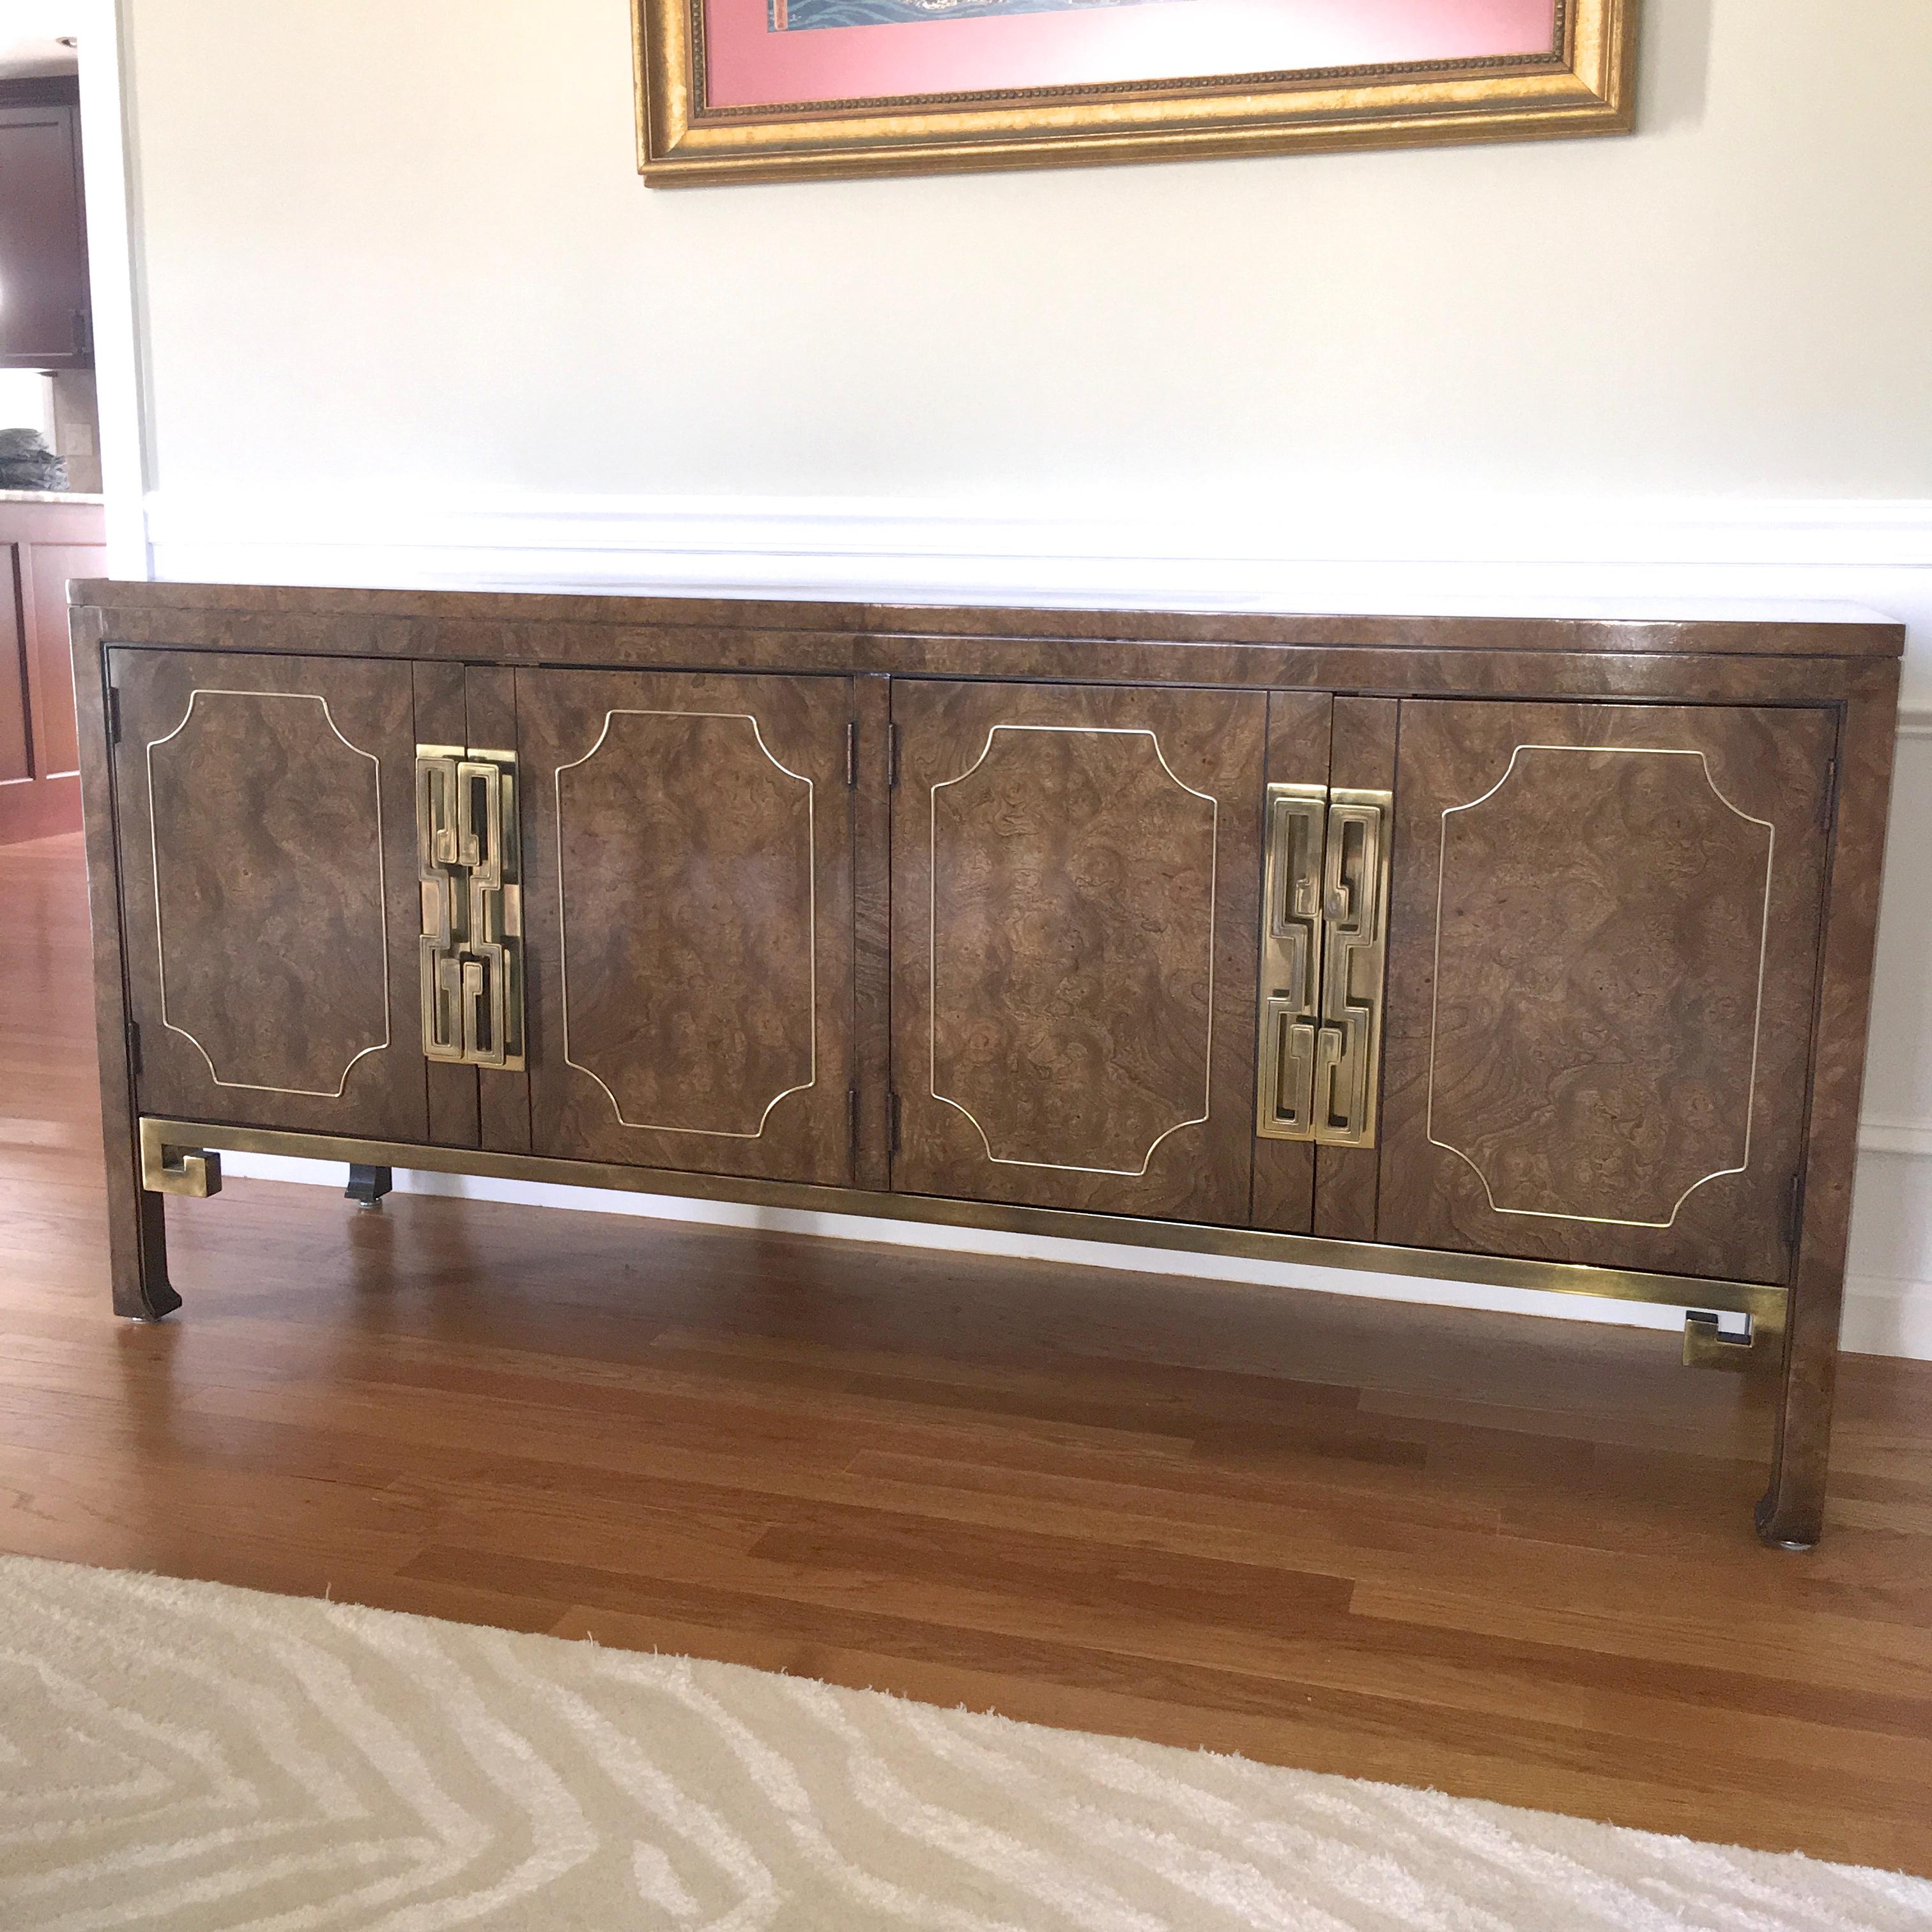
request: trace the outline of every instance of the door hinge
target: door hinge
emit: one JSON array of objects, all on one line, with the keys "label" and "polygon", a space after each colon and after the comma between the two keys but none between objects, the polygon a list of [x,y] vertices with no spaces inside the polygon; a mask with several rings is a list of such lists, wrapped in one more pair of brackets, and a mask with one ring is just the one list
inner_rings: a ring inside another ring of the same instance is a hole
[{"label": "door hinge", "polygon": [[891,725],[890,733],[890,754],[889,789],[897,790],[900,783],[901,765],[901,728],[896,721]]},{"label": "door hinge", "polygon": [[137,1022],[129,1021],[127,1024],[127,1036],[130,1072],[138,1079],[142,1070],[140,1026]]},{"label": "door hinge", "polygon": [[855,788],[857,783],[859,728],[856,719],[848,722],[847,736],[846,781],[848,788]]},{"label": "door hinge", "polygon": [[848,1148],[855,1155],[859,1148],[860,1118],[860,1094],[856,1086],[848,1087]]},{"label": "door hinge", "polygon": [[109,742],[112,745],[120,744],[122,734],[120,695],[118,688],[110,683],[105,687],[105,705]]},{"label": "door hinge", "polygon": [[1789,1254],[1795,1258],[1799,1247],[1802,1228],[1803,1190],[1802,1174],[1794,1173],[1787,1185],[1784,1201],[1786,1246]]},{"label": "door hinge", "polygon": [[88,356],[93,352],[94,345],[91,316],[88,310],[76,309],[71,312],[74,353],[81,356]]},{"label": "door hinge", "polygon": [[896,1090],[889,1094],[890,1152],[896,1156],[900,1150],[902,1136],[902,1103],[900,1096]]}]

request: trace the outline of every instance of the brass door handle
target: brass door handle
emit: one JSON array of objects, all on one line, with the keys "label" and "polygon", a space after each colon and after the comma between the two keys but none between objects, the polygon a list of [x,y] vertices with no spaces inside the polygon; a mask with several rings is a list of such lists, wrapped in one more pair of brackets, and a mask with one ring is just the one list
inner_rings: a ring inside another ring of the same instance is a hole
[{"label": "brass door handle", "polygon": [[418,746],[416,766],[417,856],[424,912],[419,952],[423,1052],[430,1060],[506,1070],[523,1067],[524,1028],[518,827],[513,754],[471,752],[461,747]]},{"label": "brass door handle", "polygon": [[1390,860],[1388,823],[1393,802],[1389,793],[1335,788],[1328,808],[1324,880],[1325,936],[1316,1064],[1316,1138],[1325,1144],[1372,1146],[1376,1138]]},{"label": "brass door handle", "polygon": [[1323,856],[1328,796],[1326,787],[1278,784],[1268,787],[1265,820],[1263,929],[1261,965],[1261,1024],[1257,1095],[1257,1133],[1270,1138],[1308,1139],[1315,1137],[1316,1054],[1323,921]]},{"label": "brass door handle", "polygon": [[1256,1130],[1262,1136],[1353,1148],[1375,1143],[1390,856],[1390,793],[1318,786],[1274,784],[1268,788]]}]

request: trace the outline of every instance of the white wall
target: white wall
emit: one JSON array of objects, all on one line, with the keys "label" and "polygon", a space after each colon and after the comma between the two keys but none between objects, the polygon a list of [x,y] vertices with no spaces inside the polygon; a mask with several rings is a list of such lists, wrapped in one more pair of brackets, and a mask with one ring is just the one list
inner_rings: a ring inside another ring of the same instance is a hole
[{"label": "white wall", "polygon": [[883,182],[646,191],[634,176],[626,0],[335,0],[330,5],[263,7],[256,0],[129,0],[158,484],[172,491],[398,482],[436,490],[914,496],[1217,496],[1346,480],[1428,489],[1882,498],[1932,496],[1932,10],[1919,0],[1664,0],[1648,8],[1638,138]]},{"label": "white wall", "polygon": [[[160,574],[293,580],[586,584],[1322,608],[1700,608],[1708,602],[1851,598],[1913,621],[1908,691],[1932,701],[1932,10],[1921,0],[1655,0],[1646,10],[1639,134],[1630,139],[891,182],[647,192],[634,176],[625,0],[349,0],[313,8],[231,0],[123,0],[147,409],[146,542]],[[1910,830],[1932,806],[1932,736],[1904,742],[1894,848],[1848,1340],[1931,1352],[1932,1146],[1932,863]]]}]

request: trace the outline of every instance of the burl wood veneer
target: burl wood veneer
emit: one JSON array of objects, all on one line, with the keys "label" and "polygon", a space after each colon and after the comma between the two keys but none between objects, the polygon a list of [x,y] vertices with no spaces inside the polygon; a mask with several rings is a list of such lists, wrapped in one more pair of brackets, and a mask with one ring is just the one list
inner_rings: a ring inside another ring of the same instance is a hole
[{"label": "burl wood veneer", "polygon": [[909,1192],[1213,1222],[1245,1222],[1252,1126],[1259,797],[1266,704],[1260,694],[936,682],[909,684],[893,694],[901,758],[893,832],[894,1064],[901,1119],[893,1185]]},{"label": "burl wood veneer", "polygon": [[520,671],[517,718],[529,826],[525,906],[535,1007],[530,1075],[532,1149],[543,1154],[840,1185],[850,1179],[852,802],[847,781],[852,698],[850,680]]},{"label": "burl wood veneer", "polygon": [[126,919],[146,942],[129,949],[128,992],[140,1042],[143,1105],[157,1111],[409,1138],[427,1134],[423,1061],[412,1018],[416,973],[412,686],[408,666],[318,658],[126,652],[111,658],[122,735],[115,750]]},{"label": "burl wood veneer", "polygon": [[1790,1273],[1802,1144],[1802,1107],[1815,996],[1832,719],[1821,710],[1406,703],[1403,705],[1397,891],[1391,946],[1378,1233],[1401,1243],[1781,1283]]},{"label": "burl wood veneer", "polygon": [[[1748,1319],[1748,1342],[1690,1327],[1685,1359],[1746,1368],[1778,1384],[1778,1450],[1758,1527],[1774,1543],[1808,1544],[1820,1522],[1901,630],[1863,619],[1710,622],[1208,616],[98,584],[80,586],[74,629],[94,916],[116,1307],[149,1318],[174,1309],[157,1192],[209,1190],[224,1148],[880,1214],[1647,1300]],[[418,782],[418,752],[461,782]]]}]

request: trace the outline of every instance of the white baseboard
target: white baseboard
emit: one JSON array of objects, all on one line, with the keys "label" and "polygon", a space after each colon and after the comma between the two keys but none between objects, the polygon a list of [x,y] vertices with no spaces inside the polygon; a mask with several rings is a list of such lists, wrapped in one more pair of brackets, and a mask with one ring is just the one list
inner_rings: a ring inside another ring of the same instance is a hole
[{"label": "white baseboard", "polygon": [[1840,1347],[1849,1352],[1932,1360],[1932,1281],[1895,1280],[1853,1274],[1847,1277],[1840,1334]]},{"label": "white baseboard", "polygon": [[[397,1191],[812,1235],[841,1240],[1150,1273],[1662,1330],[1682,1330],[1685,1308],[1628,1304],[1552,1293],[1004,1232],[940,1227],[927,1224],[428,1172],[397,1171]],[[1850,1351],[1932,1360],[1932,1284],[1854,1275],[1848,1282],[1842,1345]],[[233,1153],[222,1157],[225,1175],[344,1186],[345,1171],[340,1164]]]},{"label": "white baseboard", "polygon": [[[398,1170],[396,1191],[811,1235],[846,1240],[1190,1277],[1664,1330],[1682,1329],[1684,1311],[1473,1283],[1466,1284],[989,1230],[956,1228],[932,1224],[422,1172]],[[340,1164],[262,1155],[224,1154],[224,1177],[314,1182],[341,1189],[346,1172]]]}]

